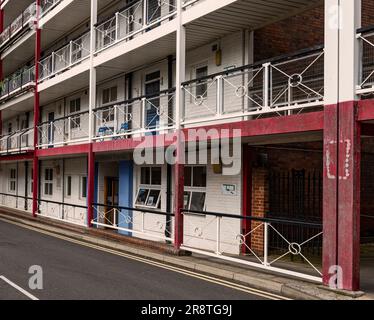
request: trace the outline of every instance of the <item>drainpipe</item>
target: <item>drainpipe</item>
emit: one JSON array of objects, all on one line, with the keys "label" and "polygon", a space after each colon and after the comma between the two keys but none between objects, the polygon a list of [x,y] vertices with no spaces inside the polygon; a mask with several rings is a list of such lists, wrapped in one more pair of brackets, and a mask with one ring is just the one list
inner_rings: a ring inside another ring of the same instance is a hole
[{"label": "drainpipe", "polygon": [[39,74],[39,66],[41,55],[41,29],[39,28],[40,10],[40,4],[41,0],[36,0],[36,19],[34,27],[36,28],[35,56],[35,77],[34,100],[34,131],[33,135],[34,139],[34,145],[33,168],[33,210],[32,208],[33,217],[36,218],[37,217],[38,203],[38,196],[40,191],[39,184],[39,176],[40,178],[39,169],[39,160],[37,156],[38,134],[37,126],[39,122],[40,118],[40,104],[38,88]]}]

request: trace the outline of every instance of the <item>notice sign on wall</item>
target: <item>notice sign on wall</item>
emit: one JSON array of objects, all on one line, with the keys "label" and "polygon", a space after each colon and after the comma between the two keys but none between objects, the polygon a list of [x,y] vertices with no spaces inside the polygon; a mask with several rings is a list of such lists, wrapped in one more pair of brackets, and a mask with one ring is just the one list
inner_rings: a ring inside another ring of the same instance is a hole
[{"label": "notice sign on wall", "polygon": [[222,187],[222,193],[225,195],[231,195],[236,196],[237,194],[237,185],[233,184],[223,184]]}]

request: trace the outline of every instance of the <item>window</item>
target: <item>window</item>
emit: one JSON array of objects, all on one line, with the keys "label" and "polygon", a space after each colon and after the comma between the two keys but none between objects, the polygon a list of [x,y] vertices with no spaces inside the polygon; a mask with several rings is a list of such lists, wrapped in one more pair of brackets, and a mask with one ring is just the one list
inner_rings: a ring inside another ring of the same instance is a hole
[{"label": "window", "polygon": [[86,176],[82,176],[81,178],[80,189],[80,197],[83,199],[87,198],[87,178]]},{"label": "window", "polygon": [[71,176],[67,176],[66,179],[66,195],[67,197],[71,197],[72,193],[72,178]]},{"label": "window", "polygon": [[116,119],[114,119],[115,117],[114,112],[114,108],[109,108],[102,111],[102,119],[103,123],[112,122]]},{"label": "window", "polygon": [[[81,111],[81,100],[82,99],[78,98],[70,101],[70,114],[75,114]],[[80,127],[81,123],[81,119],[80,115],[75,116],[71,117],[71,129],[76,129]]]},{"label": "window", "polygon": [[[204,80],[198,80],[196,86],[196,97],[201,97],[206,98],[207,96],[208,85],[206,79]],[[202,66],[204,67],[200,67],[196,68],[196,79],[200,79],[206,77],[208,74],[208,67],[206,66]]]},{"label": "window", "polygon": [[17,175],[16,169],[12,169],[14,168],[10,169],[10,173],[9,186],[9,191],[14,192],[16,191]]},{"label": "window", "polygon": [[109,103],[116,102],[117,100],[117,86],[113,86],[115,87],[108,88],[103,90],[102,103],[104,105]]},{"label": "window", "polygon": [[200,166],[196,166],[194,167],[190,166],[186,166],[184,174],[185,182],[184,204],[184,208],[188,210],[197,211],[201,212],[205,210],[206,200],[207,175],[206,167]]},{"label": "window", "polygon": [[142,167],[140,175],[140,184],[137,195],[135,205],[140,206],[151,208],[160,208],[161,204],[161,179],[162,175],[161,171],[161,167]]},{"label": "window", "polygon": [[73,63],[79,61],[82,57],[82,38],[79,38],[73,42],[72,51],[72,58],[71,58]]},{"label": "window", "polygon": [[47,195],[52,196],[53,194],[53,169],[49,168],[46,168],[44,174],[45,172],[44,179],[44,194]]},{"label": "window", "polygon": [[116,22],[115,24],[114,20],[111,20],[107,22],[105,22],[103,28],[104,32],[102,34],[101,32],[103,39],[103,45],[104,47],[109,45],[115,41],[116,37]]}]

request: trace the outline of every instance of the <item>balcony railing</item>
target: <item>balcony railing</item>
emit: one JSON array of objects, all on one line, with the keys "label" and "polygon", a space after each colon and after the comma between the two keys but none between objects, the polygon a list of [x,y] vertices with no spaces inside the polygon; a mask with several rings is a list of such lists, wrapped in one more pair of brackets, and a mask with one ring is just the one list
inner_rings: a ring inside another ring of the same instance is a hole
[{"label": "balcony railing", "polygon": [[14,194],[4,193],[0,193],[0,206],[9,208],[22,210],[30,212],[32,211],[32,203],[33,199],[31,197],[27,197]]},{"label": "balcony railing", "polygon": [[52,10],[55,7],[61,2],[63,1],[61,0],[41,0],[40,7],[41,7],[40,9],[41,13],[40,11],[41,18],[42,17]]},{"label": "balcony railing", "polygon": [[66,145],[71,144],[80,143],[88,141],[89,135],[89,111],[84,111],[84,112],[73,114],[69,116],[56,119],[52,121],[44,122],[38,125],[39,141],[38,148],[47,148]]},{"label": "balcony railing", "polygon": [[34,22],[36,15],[36,3],[34,2],[21,13],[9,26],[5,28],[3,32],[0,35],[0,48],[1,48],[5,45],[12,39],[16,37],[20,32],[26,28],[31,28]]},{"label": "balcony railing", "polygon": [[0,93],[0,100],[4,100],[11,96],[12,96],[30,88],[30,87],[34,86],[35,82],[35,66],[29,67],[15,73],[1,82]]},{"label": "balcony railing", "polygon": [[29,129],[24,129],[16,131],[12,133],[0,137],[0,155],[9,154],[19,153],[28,151],[33,150],[33,132],[34,132],[33,128],[27,128]]},{"label": "balcony railing", "polygon": [[361,44],[359,78],[359,83],[357,87],[357,93],[360,95],[370,95],[374,93],[374,27],[362,30],[358,30],[357,37]]},{"label": "balcony railing", "polygon": [[304,51],[286,58],[276,58],[271,61],[237,68],[202,78],[189,81],[183,84],[184,94],[184,117],[182,123],[186,125],[200,122],[226,119],[247,116],[259,117],[265,114],[275,113],[282,114],[290,113],[294,110],[301,113],[304,108],[323,106],[324,94],[324,54],[323,49],[319,47],[312,50]]},{"label": "balcony railing", "polygon": [[97,41],[95,50],[100,51],[120,41],[126,41],[132,39],[138,35],[148,31],[158,26],[163,22],[173,18],[176,13],[176,8],[175,1],[169,0],[156,1],[148,0],[139,0],[131,3],[124,8],[109,19],[97,25],[96,30],[96,37]]},{"label": "balcony railing", "polygon": [[66,45],[60,49],[53,52],[47,57],[40,61],[40,69],[39,80],[41,81],[45,80],[65,71],[78,64],[90,56],[90,33],[88,32],[76,39],[71,41]]},{"label": "balcony railing", "polygon": [[173,242],[173,235],[172,226],[174,222],[174,214],[155,210],[135,208],[112,206],[101,204],[93,204],[96,218],[92,220],[92,224],[98,227],[102,227],[121,231],[126,233],[130,236],[155,240],[161,240]]},{"label": "balcony railing", "polygon": [[94,110],[95,123],[94,128],[95,132],[94,141],[101,141],[138,136],[145,135],[149,135],[157,133],[165,133],[174,128],[175,124],[174,118],[175,102],[175,89],[160,92],[155,95],[143,96],[112,105],[98,108]]},{"label": "balcony railing", "polygon": [[[313,222],[251,217],[220,213],[193,211],[184,211],[184,236],[182,249],[196,253],[246,265],[251,267],[264,269],[320,282],[322,277],[321,264],[322,224]],[[242,225],[243,221],[251,221],[251,229],[243,232]]]}]

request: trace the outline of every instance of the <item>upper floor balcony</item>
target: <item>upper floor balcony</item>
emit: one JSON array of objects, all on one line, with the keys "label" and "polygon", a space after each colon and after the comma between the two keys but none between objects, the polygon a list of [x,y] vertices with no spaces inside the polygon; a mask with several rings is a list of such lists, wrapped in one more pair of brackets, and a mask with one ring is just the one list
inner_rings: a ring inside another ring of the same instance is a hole
[{"label": "upper floor balcony", "polygon": [[27,128],[25,129],[19,130],[8,133],[0,137],[0,156],[23,153],[34,150],[33,136],[34,128]]},{"label": "upper floor balcony", "polygon": [[[323,47],[317,47],[310,50],[305,50],[291,55],[279,57],[254,64],[238,67],[219,73],[209,75],[188,81],[182,84],[183,102],[181,106],[182,114],[181,124],[185,127],[198,127],[204,124],[215,124],[274,116],[285,115],[317,110],[321,109],[324,104],[324,52]],[[42,123],[37,127],[40,136],[38,147],[43,148],[88,142],[90,137],[93,142],[99,142],[170,133],[175,130],[176,122],[175,87],[163,91],[101,106],[93,110],[91,116],[88,110],[58,119]],[[89,124],[90,118],[92,122],[92,133]]]}]

